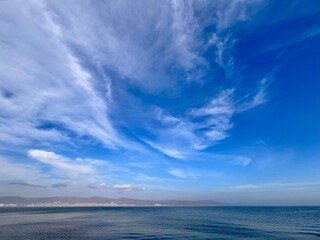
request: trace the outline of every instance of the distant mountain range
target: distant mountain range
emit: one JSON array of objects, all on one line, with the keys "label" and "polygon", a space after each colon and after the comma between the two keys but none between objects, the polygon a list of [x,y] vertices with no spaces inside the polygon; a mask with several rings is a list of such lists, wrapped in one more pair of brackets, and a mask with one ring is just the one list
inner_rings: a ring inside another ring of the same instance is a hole
[{"label": "distant mountain range", "polygon": [[197,201],[171,200],[162,200],[158,201],[154,200],[143,200],[127,198],[120,198],[116,199],[112,198],[96,197],[90,197],[86,198],[82,197],[51,197],[31,198],[27,198],[16,196],[5,196],[0,198],[0,206],[5,207],[11,207],[15,206],[20,207],[26,206],[35,207],[51,207],[78,206],[218,206],[223,204],[218,202],[209,200]]}]

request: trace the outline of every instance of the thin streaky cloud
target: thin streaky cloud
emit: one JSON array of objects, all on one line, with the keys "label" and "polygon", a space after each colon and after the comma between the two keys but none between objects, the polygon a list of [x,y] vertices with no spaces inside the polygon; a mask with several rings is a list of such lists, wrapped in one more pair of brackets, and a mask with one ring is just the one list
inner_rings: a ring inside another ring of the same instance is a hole
[{"label": "thin streaky cloud", "polygon": [[[319,25],[317,18],[320,7],[318,1],[312,0],[307,4],[301,0],[285,3],[274,0],[163,1],[82,1],[13,0],[0,2],[0,53],[0,102],[0,193],[7,195],[46,196],[69,195],[172,199],[183,198],[223,197],[223,190],[234,200],[265,203],[263,197],[285,203],[285,192],[299,191],[306,202],[316,202],[317,197],[309,193],[318,191],[318,184],[297,184],[318,182],[320,132],[318,127],[320,120],[318,97],[319,90],[318,51]],[[289,186],[290,181],[298,186]]]}]

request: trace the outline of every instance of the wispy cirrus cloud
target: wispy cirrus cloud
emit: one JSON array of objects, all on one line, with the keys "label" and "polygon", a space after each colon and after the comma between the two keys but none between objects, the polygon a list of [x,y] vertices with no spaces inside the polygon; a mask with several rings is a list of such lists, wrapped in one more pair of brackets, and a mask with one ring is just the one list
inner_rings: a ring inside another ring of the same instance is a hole
[{"label": "wispy cirrus cloud", "polygon": [[[317,24],[313,23],[308,27],[300,26],[302,35],[298,30],[285,32],[277,36],[280,28],[273,29],[279,17],[270,22],[266,13],[276,4],[261,0],[179,1],[152,2],[140,0],[134,2],[122,1],[105,1],[96,3],[92,1],[23,1],[16,7],[18,0],[0,2],[1,54],[6,57],[0,59],[0,150],[9,156],[16,155],[17,161],[11,158],[0,160],[6,170],[0,170],[2,184],[14,188],[40,189],[47,192],[59,189],[65,193],[70,189],[88,191],[92,193],[130,193],[141,190],[145,186],[156,189],[172,182],[172,189],[180,183],[204,180],[203,188],[210,188],[207,180],[222,176],[226,169],[225,182],[231,182],[244,171],[249,173],[248,179],[254,178],[250,171],[258,170],[267,172],[286,159],[278,151],[274,154],[264,154],[257,145],[274,143],[265,131],[252,130],[250,123],[262,119],[261,115],[272,98],[275,86],[271,85],[279,67],[285,61],[271,52],[281,49],[287,51],[298,43],[307,48],[303,43],[311,40],[319,35]],[[235,189],[251,189],[272,188],[268,184],[237,185]],[[308,26],[308,19],[302,16],[295,20],[283,18],[286,26],[304,19],[304,23]],[[268,105],[267,115],[280,109],[282,103]],[[256,18],[256,13],[266,5],[262,15]],[[243,149],[245,144],[253,146]],[[284,122],[280,119],[277,124]]]},{"label": "wispy cirrus cloud", "polygon": [[168,147],[159,145],[156,143],[146,140],[144,140],[144,142],[153,148],[162,153],[170,157],[179,159],[183,159],[185,158],[184,153],[177,150],[173,148]]},{"label": "wispy cirrus cloud", "polygon": [[[16,7],[10,2],[1,3],[1,7],[8,9],[2,18],[4,46],[3,51],[8,58],[1,65],[1,93],[0,100],[3,110],[1,114],[0,131],[1,139],[6,139],[4,145],[31,146],[34,142],[44,146],[62,144],[78,145],[81,139],[91,138],[109,148],[141,149],[138,143],[131,141],[117,128],[117,124],[128,121],[118,114],[119,119],[111,117],[122,110],[111,108],[122,100],[115,98],[113,92],[123,91],[124,86],[136,85],[145,91],[154,93],[176,86],[182,81],[200,81],[202,71],[207,71],[209,62],[203,56],[205,49],[211,46],[216,47],[216,62],[221,65],[225,58],[224,51],[232,45],[232,35],[222,35],[223,30],[238,21],[244,21],[259,8],[261,1],[244,2],[240,1],[225,2],[220,0],[215,4],[204,2],[199,4],[217,13],[212,23],[217,26],[209,45],[201,38],[206,25],[197,13],[198,7],[192,1],[172,1],[165,4],[138,2],[134,4],[120,1],[112,3],[104,2],[94,5],[89,1],[79,5],[71,1],[61,6],[59,2],[42,2],[30,1],[22,3],[26,6],[14,15],[8,13]],[[180,121],[174,123],[174,127],[164,129],[180,140],[184,137],[194,149],[203,149],[228,136],[227,131],[232,127],[226,112],[211,118],[211,127],[204,131],[190,119],[183,117],[175,117]],[[186,145],[177,142],[176,146],[162,146],[164,141],[156,141],[152,144],[167,154],[182,159],[181,151]],[[227,108],[226,104],[214,103],[220,99],[212,99],[212,103],[193,112],[205,117],[206,108]],[[261,102],[265,92],[261,90],[252,104],[257,105]],[[241,11],[235,11],[236,7],[240,7]],[[145,13],[146,3],[149,10]],[[140,12],[144,12],[143,21]]]},{"label": "wispy cirrus cloud", "polygon": [[249,17],[261,8],[264,2],[263,0],[252,0],[248,1],[238,0],[234,0],[230,1],[218,1],[217,6],[217,27],[219,31],[221,31],[229,27],[233,24],[239,21],[244,21],[248,20]]},{"label": "wispy cirrus cloud", "polygon": [[88,188],[95,189],[101,189],[110,190],[115,192],[122,193],[133,191],[140,191],[145,189],[146,188],[135,186],[130,185],[132,184],[121,184],[109,185],[105,183],[100,183],[98,184],[93,184],[87,185]]},{"label": "wispy cirrus cloud", "polygon": [[[63,32],[61,25],[56,21],[53,13],[49,11],[46,2],[28,1],[23,3],[24,8],[14,10],[19,12],[14,16],[10,14],[10,9],[15,8],[14,4],[7,2],[1,3],[1,7],[7,9],[1,18],[3,27],[6,31],[2,32],[2,39],[4,39],[3,54],[7,56],[7,60],[1,62],[1,79],[0,87],[1,91],[0,100],[2,106],[0,127],[1,139],[7,139],[3,144],[24,145],[29,145],[35,142],[42,142],[64,143],[77,141],[69,137],[71,132],[80,137],[89,136],[99,141],[109,148],[124,147],[125,143],[114,128],[108,116],[108,107],[105,99],[94,90],[93,77],[81,64],[79,59],[66,42],[66,36]],[[13,30],[12,23],[15,26]],[[38,18],[34,18],[36,14]],[[12,41],[9,39],[17,39]]]},{"label": "wispy cirrus cloud", "polygon": [[[148,91],[158,91],[173,84],[176,79],[170,77],[166,72],[172,64],[182,72],[185,70],[191,70],[199,65],[202,61],[197,49],[198,43],[198,36],[195,34],[198,30],[198,24],[195,16],[192,2],[186,1],[174,1],[161,4],[156,2],[150,3],[139,1],[135,3],[130,3],[122,1],[112,2],[102,2],[97,5],[92,5],[90,1],[82,3],[80,8],[72,2],[65,4],[63,8],[57,3],[52,3],[48,4],[48,8],[53,11],[56,16],[57,21],[63,26],[62,31],[67,33],[67,41],[73,45],[81,47],[84,54],[91,57],[93,61],[104,69],[113,71],[123,80],[127,80],[131,83],[139,86]],[[98,28],[98,33],[94,30]],[[85,7],[86,11],[82,11]]]},{"label": "wispy cirrus cloud", "polygon": [[234,125],[232,121],[233,116],[254,108],[266,103],[267,99],[267,95],[266,91],[268,84],[267,80],[263,79],[260,84],[256,93],[249,99],[236,95],[236,89],[227,89],[220,92],[201,107],[197,108],[193,108],[185,115],[181,117],[174,116],[167,113],[162,109],[156,108],[156,119],[160,124],[161,128],[157,131],[153,131],[157,137],[156,141],[143,140],[145,143],[168,156],[179,159],[184,159],[193,154],[194,151],[200,151],[216,144],[229,137],[229,131]]},{"label": "wispy cirrus cloud", "polygon": [[268,191],[272,190],[291,189],[300,189],[311,188],[315,188],[315,187],[320,189],[320,182],[318,181],[306,181],[304,182],[275,182],[259,184],[251,184],[239,185],[231,187],[230,189],[234,190],[245,191]]},{"label": "wispy cirrus cloud", "polygon": [[253,95],[250,100],[246,98],[242,103],[239,103],[239,105],[237,109],[236,110],[237,112],[241,112],[249,110],[264,104],[268,102],[270,97],[270,93],[268,93],[268,87],[271,81],[266,78],[263,78],[259,83],[256,89],[256,91],[253,91]]},{"label": "wispy cirrus cloud", "polygon": [[198,174],[192,170],[188,170],[176,169],[171,169],[173,170],[169,170],[168,173],[176,177],[181,178],[196,178],[200,175]]},{"label": "wispy cirrus cloud", "polygon": [[199,132],[203,132],[203,134],[210,142],[214,143],[228,137],[227,131],[232,127],[231,119],[234,112],[235,107],[232,101],[232,95],[235,89],[229,89],[221,92],[206,105],[204,107],[197,109],[192,109],[190,115],[195,118],[202,118],[205,120],[199,121],[198,126]]},{"label": "wispy cirrus cloud", "polygon": [[244,167],[249,165],[252,161],[252,159],[248,157],[241,156],[237,156],[239,157],[236,157],[233,161],[234,164],[239,165]]},{"label": "wispy cirrus cloud", "polygon": [[219,178],[223,176],[223,174],[224,173],[211,170],[212,171],[205,170],[186,168],[173,168],[168,171],[169,174],[177,178],[186,179],[194,179],[206,177],[215,178]]}]

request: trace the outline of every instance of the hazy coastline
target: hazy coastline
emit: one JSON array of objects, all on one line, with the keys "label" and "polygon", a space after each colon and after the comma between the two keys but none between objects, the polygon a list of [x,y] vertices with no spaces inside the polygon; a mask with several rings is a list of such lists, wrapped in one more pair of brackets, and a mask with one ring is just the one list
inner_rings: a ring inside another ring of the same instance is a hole
[{"label": "hazy coastline", "polygon": [[125,207],[144,206],[154,206],[158,207],[163,206],[220,206],[224,204],[215,201],[209,200],[194,201],[178,200],[146,200],[126,198],[115,198],[93,197],[84,198],[82,197],[53,197],[31,198],[27,198],[16,196],[5,196],[0,198],[0,207],[117,207],[121,206]]}]

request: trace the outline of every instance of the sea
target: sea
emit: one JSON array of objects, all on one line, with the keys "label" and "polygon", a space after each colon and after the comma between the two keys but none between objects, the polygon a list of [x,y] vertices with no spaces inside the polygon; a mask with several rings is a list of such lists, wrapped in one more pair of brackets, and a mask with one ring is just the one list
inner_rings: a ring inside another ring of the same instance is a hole
[{"label": "sea", "polygon": [[45,240],[54,239],[58,240],[71,239],[89,240],[116,239],[142,239],[146,240],[163,239],[239,239],[283,239],[287,240],[300,239],[320,239],[320,207],[60,207],[8,208],[1,207],[0,212],[0,240]]}]

